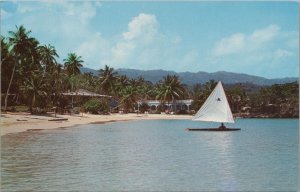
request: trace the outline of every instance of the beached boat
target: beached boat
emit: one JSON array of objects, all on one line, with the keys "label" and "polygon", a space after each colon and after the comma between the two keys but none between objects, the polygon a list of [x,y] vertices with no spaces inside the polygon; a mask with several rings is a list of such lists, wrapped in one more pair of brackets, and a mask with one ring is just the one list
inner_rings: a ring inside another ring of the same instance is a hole
[{"label": "beached boat", "polygon": [[191,120],[197,121],[216,122],[220,122],[221,126],[218,128],[188,128],[185,130],[192,131],[236,131],[241,129],[239,128],[228,128],[224,126],[224,123],[234,123],[234,121],[232,113],[225,94],[223,87],[221,82],[219,81],[217,85],[204,103],[196,114],[194,118]]}]

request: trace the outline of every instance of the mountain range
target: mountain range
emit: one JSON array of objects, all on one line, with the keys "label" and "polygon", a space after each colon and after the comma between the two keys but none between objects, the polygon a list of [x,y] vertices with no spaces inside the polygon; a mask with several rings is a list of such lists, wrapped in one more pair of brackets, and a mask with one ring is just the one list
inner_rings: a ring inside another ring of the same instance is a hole
[{"label": "mountain range", "polygon": [[[297,77],[293,77],[279,78],[270,79],[258,76],[250,75],[241,73],[237,73],[222,71],[215,72],[211,73],[205,72],[178,72],[162,70],[148,70],[126,69],[116,69],[115,71],[120,75],[125,75],[130,78],[136,78],[142,76],[146,80],[155,83],[162,79],[162,78],[168,74],[173,75],[177,75],[181,79],[182,83],[189,85],[193,85],[197,83],[204,83],[211,80],[221,81],[226,84],[243,83],[249,83],[259,85],[269,85],[287,83],[296,81],[300,81]],[[94,75],[98,75],[98,71],[93,69],[83,67],[81,70],[83,72],[91,73]]]}]

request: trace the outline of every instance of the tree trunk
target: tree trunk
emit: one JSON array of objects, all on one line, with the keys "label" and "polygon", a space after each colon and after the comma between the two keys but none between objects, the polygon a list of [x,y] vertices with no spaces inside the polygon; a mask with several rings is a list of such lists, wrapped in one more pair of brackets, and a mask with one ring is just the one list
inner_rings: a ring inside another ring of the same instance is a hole
[{"label": "tree trunk", "polygon": [[10,90],[10,89],[14,75],[16,67],[16,64],[15,64],[13,69],[9,84],[9,86],[8,86],[5,98],[5,104],[4,109],[6,112],[7,108],[7,103],[8,97]]},{"label": "tree trunk", "polygon": [[35,99],[36,97],[34,93],[33,96],[30,107],[30,113],[33,114],[33,108],[35,104]]}]

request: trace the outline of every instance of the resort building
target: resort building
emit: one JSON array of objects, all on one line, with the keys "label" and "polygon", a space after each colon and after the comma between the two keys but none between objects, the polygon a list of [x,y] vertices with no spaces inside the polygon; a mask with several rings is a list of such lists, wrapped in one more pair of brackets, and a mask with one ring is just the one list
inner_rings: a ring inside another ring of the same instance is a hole
[{"label": "resort building", "polygon": [[[192,99],[188,99],[186,100],[175,100],[174,102],[168,103],[164,103],[165,108],[166,108],[172,111],[183,110],[185,110],[190,111],[193,100]],[[162,104],[160,100],[147,100],[143,101],[138,101],[138,105],[142,105],[143,103],[147,104],[150,108],[152,110],[153,110],[157,111],[159,106],[163,105]]]}]

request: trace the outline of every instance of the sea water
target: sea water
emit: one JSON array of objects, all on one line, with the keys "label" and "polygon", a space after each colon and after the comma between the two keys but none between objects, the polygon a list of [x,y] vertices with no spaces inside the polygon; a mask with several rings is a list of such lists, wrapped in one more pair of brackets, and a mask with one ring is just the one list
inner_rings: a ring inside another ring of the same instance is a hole
[{"label": "sea water", "polygon": [[297,119],[237,119],[236,123],[228,126],[241,128],[241,131],[229,132],[187,132],[184,128],[198,128],[219,125],[185,120],[145,120],[99,124],[93,124],[64,129],[46,130],[5,135],[1,137],[1,185],[2,191],[294,191],[298,190],[299,170],[298,146],[299,136]]}]

